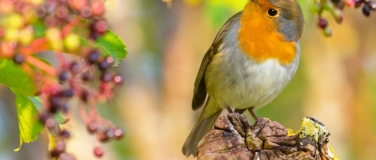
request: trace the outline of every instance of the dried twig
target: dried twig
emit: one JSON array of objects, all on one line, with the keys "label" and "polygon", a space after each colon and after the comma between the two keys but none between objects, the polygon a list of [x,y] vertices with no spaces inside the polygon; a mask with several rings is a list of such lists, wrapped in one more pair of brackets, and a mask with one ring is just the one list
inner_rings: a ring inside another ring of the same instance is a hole
[{"label": "dried twig", "polygon": [[280,123],[272,121],[266,118],[259,118],[254,125],[249,125],[246,117],[237,113],[232,113],[227,116],[220,117],[216,122],[214,128],[202,139],[198,145],[198,159],[273,159],[304,159],[327,160],[332,160],[337,159],[328,143],[329,139],[330,133],[321,122],[313,118],[309,117],[304,118],[301,128],[298,132],[294,133],[281,125]]}]

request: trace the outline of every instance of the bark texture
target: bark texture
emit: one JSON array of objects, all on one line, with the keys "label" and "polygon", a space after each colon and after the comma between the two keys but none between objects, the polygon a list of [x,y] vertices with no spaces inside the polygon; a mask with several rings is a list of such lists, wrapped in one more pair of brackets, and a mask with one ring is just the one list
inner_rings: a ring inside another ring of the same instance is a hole
[{"label": "bark texture", "polygon": [[321,122],[314,118],[308,117],[304,118],[300,130],[295,133],[284,127],[279,123],[265,118],[259,118],[254,125],[249,125],[246,116],[238,113],[232,113],[225,116],[220,117],[216,122],[213,129],[207,133],[203,139],[202,138],[198,145],[198,159],[213,159],[217,160],[224,159],[229,160],[236,159],[273,160],[297,159],[320,160],[333,160],[337,158],[328,144],[330,133]]}]

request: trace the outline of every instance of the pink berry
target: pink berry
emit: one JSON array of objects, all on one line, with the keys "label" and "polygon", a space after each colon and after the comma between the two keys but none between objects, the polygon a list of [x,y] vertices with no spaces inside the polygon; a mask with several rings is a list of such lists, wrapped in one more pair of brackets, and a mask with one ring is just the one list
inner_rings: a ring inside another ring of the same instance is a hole
[{"label": "pink berry", "polygon": [[355,3],[355,1],[353,0],[346,0],[346,5],[349,7],[353,7]]},{"label": "pink berry", "polygon": [[80,11],[81,16],[84,18],[89,18],[92,14],[91,8],[88,6],[84,6]]},{"label": "pink berry", "polygon": [[94,30],[98,33],[102,35],[106,32],[108,28],[108,24],[107,21],[102,19],[103,20],[99,20],[95,22],[93,28],[94,26]]},{"label": "pink berry", "polygon": [[79,11],[81,9],[86,5],[87,5],[87,1],[85,0],[68,0],[69,5],[73,8]]},{"label": "pink berry", "polygon": [[122,76],[120,75],[115,75],[113,78],[113,82],[117,85],[121,85],[122,84],[124,80]]},{"label": "pink berry", "polygon": [[69,13],[69,11],[67,7],[63,6],[59,6],[56,10],[55,12],[57,13],[55,13],[58,18],[62,19],[66,19],[68,17]]},{"label": "pink berry", "polygon": [[102,147],[98,146],[97,145],[94,149],[94,155],[99,158],[100,157],[102,157],[104,153],[104,151]]},{"label": "pink berry", "polygon": [[124,131],[118,128],[117,127],[114,131],[114,135],[117,140],[121,140],[124,135]]},{"label": "pink berry", "polygon": [[97,123],[93,121],[92,121],[87,124],[87,128],[90,134],[91,132],[92,134],[96,132],[97,132],[98,128],[99,127]]},{"label": "pink berry", "polygon": [[96,1],[92,3],[91,6],[92,13],[95,17],[96,16],[100,17],[104,14],[105,10],[102,2],[98,1]]}]

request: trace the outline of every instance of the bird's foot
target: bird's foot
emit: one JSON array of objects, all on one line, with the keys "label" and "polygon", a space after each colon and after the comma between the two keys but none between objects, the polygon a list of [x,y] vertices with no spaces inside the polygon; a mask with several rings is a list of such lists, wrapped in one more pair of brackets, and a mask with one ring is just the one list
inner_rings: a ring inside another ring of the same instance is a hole
[{"label": "bird's foot", "polygon": [[226,105],[225,106],[225,107],[229,113],[233,113],[233,111],[230,106]]},{"label": "bird's foot", "polygon": [[236,113],[233,113],[228,115],[229,120],[231,121],[234,126],[234,128],[241,136],[245,138],[245,142],[249,150],[253,151],[262,149],[262,139],[258,138],[254,132],[252,132],[252,130],[245,115]]},{"label": "bird's foot", "polygon": [[256,114],[254,112],[254,107],[252,107],[248,109],[249,112],[252,116],[257,123],[258,118]]}]

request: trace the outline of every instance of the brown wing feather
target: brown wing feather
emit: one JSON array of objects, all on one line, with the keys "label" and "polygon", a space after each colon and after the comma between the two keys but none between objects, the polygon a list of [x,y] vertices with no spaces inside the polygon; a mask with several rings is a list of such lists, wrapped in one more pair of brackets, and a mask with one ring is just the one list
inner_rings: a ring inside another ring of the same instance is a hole
[{"label": "brown wing feather", "polygon": [[195,81],[194,88],[194,93],[192,103],[192,110],[196,110],[202,107],[206,102],[208,95],[206,90],[205,77],[206,70],[211,61],[215,54],[220,53],[219,48],[221,44],[222,44],[226,33],[234,23],[237,23],[240,16],[241,16],[242,12],[239,12],[233,16],[222,26],[211,46],[204,56],[198,73]]}]

